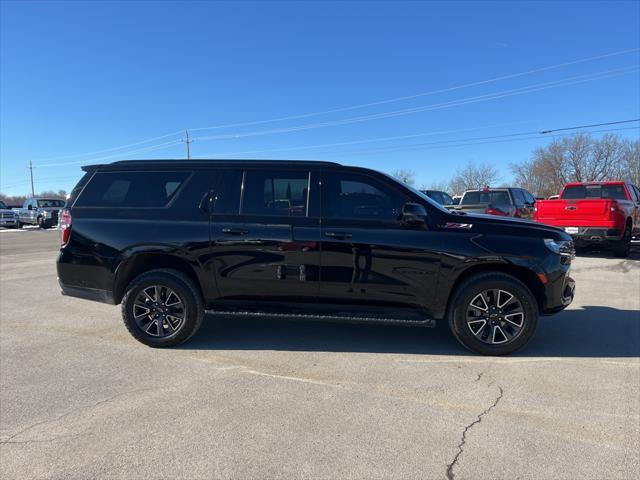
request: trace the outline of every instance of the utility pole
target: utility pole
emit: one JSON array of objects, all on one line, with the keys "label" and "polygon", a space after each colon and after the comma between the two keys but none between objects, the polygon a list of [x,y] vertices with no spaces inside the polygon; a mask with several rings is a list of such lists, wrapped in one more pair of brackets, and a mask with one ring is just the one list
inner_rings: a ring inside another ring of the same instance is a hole
[{"label": "utility pole", "polygon": [[186,138],[181,140],[186,144],[187,160],[191,159],[190,158],[190,143],[191,143],[195,140],[190,140],[189,137],[188,130],[185,129]]},{"label": "utility pole", "polygon": [[33,176],[33,167],[31,159],[29,163],[30,177],[31,183],[32,197],[35,197],[34,185]]}]

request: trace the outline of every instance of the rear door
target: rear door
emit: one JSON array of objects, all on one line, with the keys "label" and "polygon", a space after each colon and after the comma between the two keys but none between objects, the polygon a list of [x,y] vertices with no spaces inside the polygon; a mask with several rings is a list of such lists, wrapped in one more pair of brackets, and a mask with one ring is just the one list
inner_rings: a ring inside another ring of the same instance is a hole
[{"label": "rear door", "polygon": [[517,215],[521,218],[528,219],[532,219],[534,214],[533,203],[535,201],[531,195],[527,191],[517,188],[512,189],[512,194],[513,200],[515,204]]},{"label": "rear door", "polygon": [[436,246],[430,247],[434,240],[433,233],[425,230],[414,230],[403,227],[399,221],[403,206],[407,201],[413,201],[406,193],[381,176],[345,170],[329,170],[322,173],[322,261],[320,277],[320,298],[328,302],[371,305],[423,306],[430,303],[434,293],[439,262]]},{"label": "rear door", "polygon": [[634,206],[633,219],[633,230],[634,234],[640,231],[640,192],[636,186],[632,184],[627,184],[627,189],[628,191]]},{"label": "rear door", "polygon": [[522,189],[523,194],[525,198],[526,217],[525,218],[533,220],[535,213],[535,207],[536,199],[529,191]]},{"label": "rear door", "polygon": [[[239,210],[234,213],[214,214],[212,226],[212,243],[216,278],[221,299],[252,299],[282,301],[315,301],[317,295],[320,260],[319,242],[320,229],[319,210],[313,186],[318,184],[317,172],[308,168],[249,168],[241,172],[237,171],[224,183],[224,187],[237,191]],[[231,204],[235,205],[235,197]]]}]

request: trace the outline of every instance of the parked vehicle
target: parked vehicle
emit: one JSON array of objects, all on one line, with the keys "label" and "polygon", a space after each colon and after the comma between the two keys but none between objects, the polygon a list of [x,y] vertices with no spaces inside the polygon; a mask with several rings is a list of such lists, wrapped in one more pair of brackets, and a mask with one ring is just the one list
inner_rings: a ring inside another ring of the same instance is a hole
[{"label": "parked vehicle", "polygon": [[22,208],[13,209],[18,214],[19,220],[18,229],[26,224],[37,225],[43,228],[48,228],[57,225],[59,212],[65,205],[65,201],[60,199],[50,198],[30,198],[24,201]]},{"label": "parked vehicle", "polygon": [[7,207],[7,206],[4,202],[0,201],[0,227],[11,228],[18,228],[18,217],[16,213]]},{"label": "parked vehicle", "polygon": [[595,244],[608,245],[616,256],[625,258],[629,255],[632,238],[640,235],[640,192],[635,185],[619,181],[604,182],[570,183],[565,186],[557,200],[540,201],[536,204],[535,221],[562,228],[572,236],[577,246]]},{"label": "parked vehicle", "polygon": [[325,162],[261,161],[127,161],[83,168],[87,172],[73,191],[60,220],[61,250],[56,264],[62,294],[121,305],[124,323],[136,340],[153,347],[173,346],[188,340],[198,330],[206,311],[242,316],[275,314],[295,319],[336,320],[430,326],[437,320],[447,320],[455,337],[471,351],[493,355],[509,354],[525,345],[536,329],[539,314],[552,314],[565,308],[574,298],[574,282],[569,275],[573,247],[570,236],[559,229],[517,219],[459,214],[448,211],[417,190],[376,171]]},{"label": "parked vehicle", "polygon": [[453,198],[447,193],[443,191],[431,190],[422,190],[421,192],[428,196],[430,198],[435,201],[439,204],[445,206],[451,206],[455,204]]},{"label": "parked vehicle", "polygon": [[464,192],[459,205],[455,206],[455,210],[471,213],[483,213],[492,215],[505,216],[528,219],[533,219],[534,215],[534,207],[536,200],[534,196],[526,190],[519,188],[491,188],[487,187],[483,189],[468,190]]}]

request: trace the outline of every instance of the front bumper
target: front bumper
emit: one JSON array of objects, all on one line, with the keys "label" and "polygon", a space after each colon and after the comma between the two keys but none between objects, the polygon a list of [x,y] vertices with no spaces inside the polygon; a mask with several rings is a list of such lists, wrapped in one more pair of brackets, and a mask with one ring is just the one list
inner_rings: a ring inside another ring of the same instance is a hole
[{"label": "front bumper", "polygon": [[564,309],[572,302],[575,295],[575,281],[570,275],[570,271],[574,255],[570,254],[551,254],[546,257],[543,262],[539,265],[538,276],[542,281],[544,285],[544,299],[543,297],[540,313],[543,315],[548,315],[556,313]]},{"label": "front bumper", "polygon": [[16,218],[0,218],[0,227],[14,227],[18,225],[18,219]]}]

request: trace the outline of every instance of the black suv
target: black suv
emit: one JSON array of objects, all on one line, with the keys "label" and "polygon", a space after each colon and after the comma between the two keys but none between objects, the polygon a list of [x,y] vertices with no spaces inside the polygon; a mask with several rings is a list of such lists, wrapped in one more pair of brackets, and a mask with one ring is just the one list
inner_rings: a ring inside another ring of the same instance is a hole
[{"label": "black suv", "polygon": [[274,315],[285,317],[432,326],[436,320],[447,320],[455,337],[471,351],[494,355],[507,354],[523,346],[532,337],[540,314],[559,312],[573,300],[574,283],[568,274],[573,255],[572,238],[560,230],[523,220],[450,212],[415,189],[375,171],[327,162],[274,161],[224,161],[146,160],[85,167],[85,173],[61,214],[61,247],[56,267],[63,294],[121,305],[125,325],[136,339],[152,347],[174,346],[195,335],[207,311],[233,315]]}]

